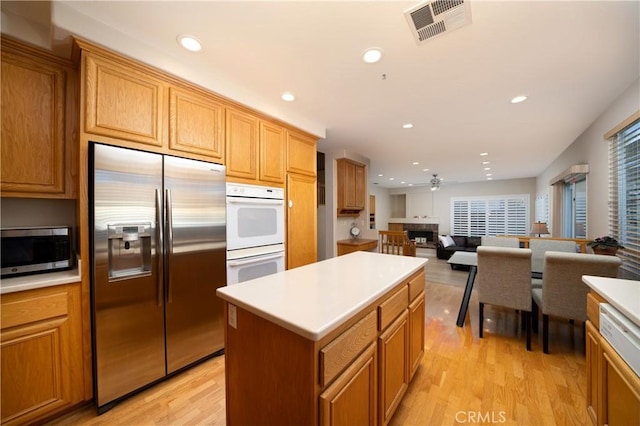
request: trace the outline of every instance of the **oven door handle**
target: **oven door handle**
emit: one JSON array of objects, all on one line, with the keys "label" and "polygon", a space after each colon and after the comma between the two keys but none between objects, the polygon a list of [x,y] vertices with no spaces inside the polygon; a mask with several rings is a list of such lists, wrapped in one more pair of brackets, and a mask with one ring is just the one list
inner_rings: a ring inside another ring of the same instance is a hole
[{"label": "oven door handle", "polygon": [[284,253],[280,253],[278,254],[266,256],[261,256],[253,258],[246,260],[228,261],[228,266],[234,267],[237,266],[241,266],[245,265],[279,258],[284,257]]},{"label": "oven door handle", "polygon": [[283,205],[285,200],[279,199],[264,199],[242,198],[231,198],[227,197],[227,203],[242,204],[248,204],[271,205]]}]

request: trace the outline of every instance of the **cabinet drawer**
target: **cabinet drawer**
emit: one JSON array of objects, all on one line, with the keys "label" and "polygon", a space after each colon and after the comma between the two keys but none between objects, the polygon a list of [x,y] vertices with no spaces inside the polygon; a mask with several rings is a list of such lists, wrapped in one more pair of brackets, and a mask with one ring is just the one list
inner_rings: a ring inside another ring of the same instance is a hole
[{"label": "cabinet drawer", "polygon": [[385,301],[378,306],[379,318],[379,331],[384,330],[401,312],[407,308],[408,304],[408,286],[404,286]]},{"label": "cabinet drawer", "polygon": [[408,283],[409,291],[409,302],[412,302],[425,288],[425,272],[423,268],[422,270],[417,273],[417,274],[410,278]]},{"label": "cabinet drawer", "polygon": [[65,291],[59,293],[20,300],[14,302],[8,301],[2,303],[2,311],[1,315],[2,325],[2,329],[56,317],[63,316],[68,314],[68,295]]},{"label": "cabinet drawer", "polygon": [[370,313],[339,336],[330,343],[320,350],[320,384],[323,387],[336,377],[345,367],[351,363],[362,350],[375,340],[377,333],[376,326],[377,318],[376,311],[371,311]]}]

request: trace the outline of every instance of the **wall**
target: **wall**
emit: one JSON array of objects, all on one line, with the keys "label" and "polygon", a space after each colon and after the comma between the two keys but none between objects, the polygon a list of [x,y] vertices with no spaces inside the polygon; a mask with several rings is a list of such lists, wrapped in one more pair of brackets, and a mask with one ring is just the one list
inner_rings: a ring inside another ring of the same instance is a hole
[{"label": "wall", "polygon": [[537,195],[542,195],[548,191],[550,195],[550,212],[553,208],[553,202],[550,190],[549,181],[574,164],[589,164],[589,173],[587,179],[587,238],[592,239],[609,233],[608,226],[608,144],[604,139],[603,135],[640,109],[640,78],[620,95],[579,137],[555,160],[536,178]]}]

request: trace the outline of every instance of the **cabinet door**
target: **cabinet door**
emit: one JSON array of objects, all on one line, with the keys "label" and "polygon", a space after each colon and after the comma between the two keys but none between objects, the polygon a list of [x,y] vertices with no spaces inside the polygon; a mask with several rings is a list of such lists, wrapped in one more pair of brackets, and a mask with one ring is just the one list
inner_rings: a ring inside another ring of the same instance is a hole
[{"label": "cabinet door", "polygon": [[287,178],[287,242],[286,246],[287,258],[287,270],[317,261],[317,217],[316,194],[316,181],[314,177],[290,174]]},{"label": "cabinet door", "polygon": [[407,309],[380,335],[378,340],[379,360],[380,365],[379,372],[379,416],[381,424],[387,424],[395,411],[406,391],[409,381],[409,369],[407,363],[407,353],[409,333]]},{"label": "cabinet door", "polygon": [[286,135],[284,128],[278,126],[267,122],[260,122],[260,144],[259,180],[263,181],[283,184],[285,180]]},{"label": "cabinet door", "polygon": [[355,199],[355,205],[357,209],[364,210],[365,208],[366,181],[365,170],[365,165],[355,165],[355,179],[354,183]]},{"label": "cabinet door", "polygon": [[344,213],[344,211],[359,211],[364,210],[365,206],[366,183],[365,170],[365,166],[345,158],[337,160],[337,176],[338,198],[338,213]]},{"label": "cabinet door", "polygon": [[224,106],[213,99],[209,98],[177,88],[170,88],[169,136],[169,149],[207,156],[219,163],[224,162],[224,147],[225,143],[224,134]]},{"label": "cabinet door", "polygon": [[287,140],[287,171],[289,172],[312,176],[316,176],[317,157],[316,148],[316,140],[309,138],[293,132],[289,132]]},{"label": "cabinet door", "polygon": [[347,369],[328,389],[320,395],[320,425],[327,426],[337,426],[368,425],[372,426],[376,424],[376,354],[375,345],[371,344]]},{"label": "cabinet door", "polygon": [[227,176],[231,176],[255,180],[257,179],[257,152],[259,133],[259,122],[257,118],[253,116],[234,109],[228,108],[226,115],[226,170]]},{"label": "cabinet door", "polygon": [[133,67],[111,61],[100,56],[87,52],[84,59],[85,108],[85,131],[91,133],[134,141],[140,143],[159,147],[163,145],[162,137],[163,119],[164,86],[162,82],[140,72]]},{"label": "cabinet door", "polygon": [[425,295],[424,292],[414,300],[409,306],[409,361],[410,373],[409,380],[413,377],[417,369],[424,354],[425,334]]},{"label": "cabinet door", "polygon": [[3,295],[2,300],[2,326],[0,347],[2,424],[20,424],[31,423],[74,405],[84,399],[82,369],[82,339],[80,317],[80,284],[72,284]]},{"label": "cabinet door", "polygon": [[640,425],[640,378],[635,373],[604,339],[601,340],[602,352],[602,392],[601,423],[611,426]]},{"label": "cabinet door", "polygon": [[3,44],[1,72],[1,119],[2,123],[1,140],[1,189],[3,193],[12,192],[35,194],[65,194],[65,146],[64,123],[66,74],[64,70],[54,65],[32,60],[7,52]]},{"label": "cabinet door", "polygon": [[600,377],[601,365],[601,353],[602,351],[600,343],[601,339],[599,332],[595,327],[591,321],[586,321],[586,363],[587,385],[587,412],[594,425],[598,425],[598,420],[600,417],[600,395],[601,381]]}]

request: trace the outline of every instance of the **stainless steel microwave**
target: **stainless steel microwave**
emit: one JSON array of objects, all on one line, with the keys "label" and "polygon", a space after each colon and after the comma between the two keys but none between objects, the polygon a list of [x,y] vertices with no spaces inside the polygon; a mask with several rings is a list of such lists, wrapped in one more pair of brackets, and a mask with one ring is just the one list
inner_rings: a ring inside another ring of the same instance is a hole
[{"label": "stainless steel microwave", "polygon": [[73,267],[72,231],[71,227],[39,227],[35,228],[5,228],[0,231],[1,250],[0,254],[1,264],[0,275],[4,278],[14,276],[41,273],[69,269]]}]

